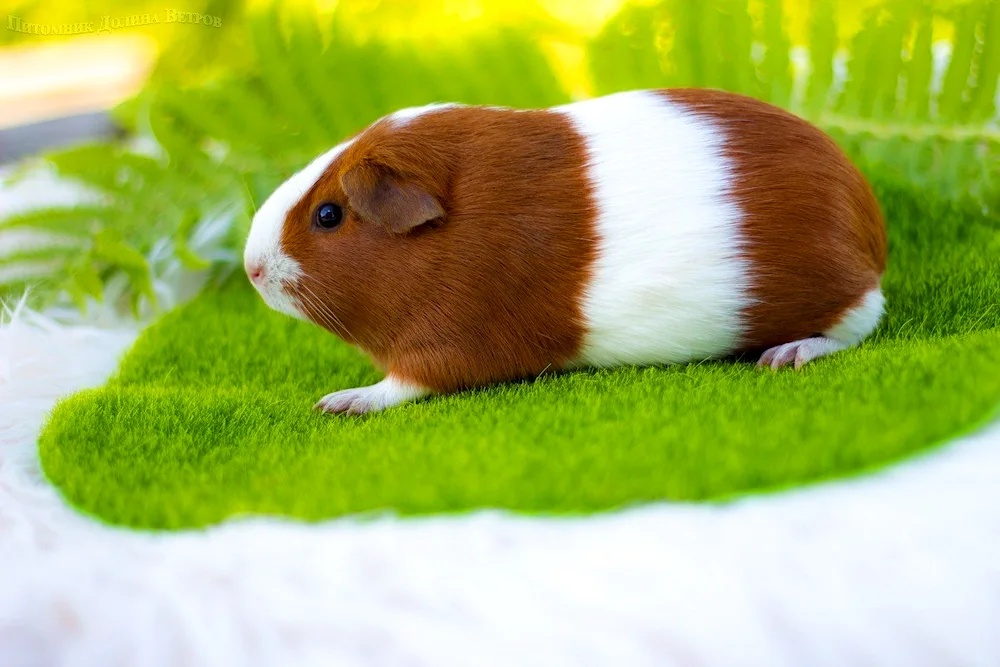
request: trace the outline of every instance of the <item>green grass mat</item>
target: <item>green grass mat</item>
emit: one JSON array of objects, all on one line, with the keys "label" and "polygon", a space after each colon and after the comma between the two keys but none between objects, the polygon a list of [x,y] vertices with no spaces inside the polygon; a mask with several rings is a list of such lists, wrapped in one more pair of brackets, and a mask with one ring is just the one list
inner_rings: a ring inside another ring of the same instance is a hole
[{"label": "green grass mat", "polygon": [[381,509],[418,513],[497,507],[536,512],[591,512],[654,499],[706,500],[790,486],[880,466],[974,428],[991,417],[1000,400],[1000,222],[969,208],[930,199],[899,185],[877,187],[889,223],[890,269],[884,284],[890,312],[875,336],[859,348],[813,362],[801,371],[757,371],[750,362],[715,362],[679,367],[576,372],[434,399],[363,418],[332,417],[310,411],[314,402],[326,392],[376,381],[379,377],[360,354],[313,326],[270,312],[239,276],[167,316],[144,333],[106,387],[77,394],[59,404],[42,435],[39,446],[45,473],[75,506],[110,522],[153,529],[206,525],[241,513],[265,513],[317,519]]}]

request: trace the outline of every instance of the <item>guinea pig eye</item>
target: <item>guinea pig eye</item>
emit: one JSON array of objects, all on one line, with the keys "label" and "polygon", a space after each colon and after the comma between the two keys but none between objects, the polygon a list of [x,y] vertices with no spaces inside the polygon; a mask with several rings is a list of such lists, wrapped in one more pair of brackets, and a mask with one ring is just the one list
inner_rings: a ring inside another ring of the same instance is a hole
[{"label": "guinea pig eye", "polygon": [[327,202],[320,205],[315,212],[315,225],[319,228],[325,230],[332,230],[339,226],[343,219],[343,212],[341,207],[336,204]]}]

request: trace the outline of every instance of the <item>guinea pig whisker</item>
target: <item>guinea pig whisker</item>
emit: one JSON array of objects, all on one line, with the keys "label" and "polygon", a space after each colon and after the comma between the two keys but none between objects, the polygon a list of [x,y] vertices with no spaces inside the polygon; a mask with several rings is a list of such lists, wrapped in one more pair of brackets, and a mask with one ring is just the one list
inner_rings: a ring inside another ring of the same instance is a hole
[{"label": "guinea pig whisker", "polygon": [[353,336],[341,320],[335,314],[329,306],[323,303],[321,299],[306,285],[302,283],[301,287],[309,294],[301,294],[311,306],[316,311],[327,319],[327,324],[346,338],[353,340]]},{"label": "guinea pig whisker", "polygon": [[[323,303],[315,293],[312,293],[319,305],[323,307],[331,319],[346,333],[348,338],[352,340],[355,338],[343,322],[333,311],[329,306]],[[307,285],[305,289],[309,289]]]},{"label": "guinea pig whisker", "polygon": [[311,312],[319,324],[336,328],[335,324],[329,321],[329,314],[322,304],[317,302],[317,300],[312,294],[310,289],[309,293],[296,288],[296,295]]},{"label": "guinea pig whisker", "polygon": [[303,298],[305,302],[311,309],[317,323],[332,330],[337,334],[343,336],[344,332],[337,322],[331,318],[327,310],[320,304],[316,303],[315,299],[304,294]]},{"label": "guinea pig whisker", "polygon": [[341,323],[332,311],[330,307],[323,303],[321,299],[306,285],[301,285],[302,289],[306,291],[301,295],[306,298],[308,304],[323,318],[325,322],[337,328]]}]

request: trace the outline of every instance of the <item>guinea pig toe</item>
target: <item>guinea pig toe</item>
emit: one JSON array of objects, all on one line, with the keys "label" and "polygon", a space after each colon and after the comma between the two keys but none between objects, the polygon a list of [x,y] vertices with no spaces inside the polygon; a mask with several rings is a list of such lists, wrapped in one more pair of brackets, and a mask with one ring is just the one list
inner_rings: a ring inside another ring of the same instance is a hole
[{"label": "guinea pig toe", "polygon": [[758,362],[757,366],[761,368],[768,367],[775,369],[781,368],[794,360],[798,343],[797,341],[772,347],[765,351]]},{"label": "guinea pig toe", "polygon": [[828,337],[812,337],[773,347],[765,351],[758,362],[758,367],[768,367],[776,369],[792,364],[795,369],[799,369],[807,363],[817,358],[828,355],[846,348],[846,344]]},{"label": "guinea pig toe", "polygon": [[317,402],[314,408],[328,413],[339,414],[362,414],[379,408],[374,406],[370,396],[366,396],[366,388],[357,388],[333,392],[326,395]]},{"label": "guinea pig toe", "polygon": [[375,385],[338,391],[326,395],[317,402],[314,408],[329,413],[339,414],[360,415],[378,411],[420,398],[428,394],[428,390],[418,386],[403,382],[392,377],[388,377]]}]

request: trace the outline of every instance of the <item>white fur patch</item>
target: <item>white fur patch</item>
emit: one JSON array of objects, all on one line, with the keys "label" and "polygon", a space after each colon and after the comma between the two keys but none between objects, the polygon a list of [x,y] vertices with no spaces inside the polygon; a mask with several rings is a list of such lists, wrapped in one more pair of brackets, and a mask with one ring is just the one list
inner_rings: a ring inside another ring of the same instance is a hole
[{"label": "white fur patch", "polygon": [[749,305],[749,262],[741,257],[740,209],[728,196],[732,175],[723,154],[725,137],[711,123],[654,93],[643,91],[622,93],[553,109],[568,116],[586,141],[589,158],[589,174],[598,208],[597,229],[600,239],[593,279],[586,290],[583,311],[588,329],[579,363],[592,365],[679,363],[719,356],[735,351],[742,333],[740,313]]},{"label": "white fur patch", "polygon": [[426,114],[442,110],[456,107],[461,105],[453,103],[435,103],[422,106],[400,109],[385,118],[397,125],[403,125],[415,118]]},{"label": "white fur patch", "polygon": [[867,293],[860,304],[847,311],[841,320],[834,326],[824,333],[828,337],[845,343],[849,345],[856,345],[875,329],[884,311],[885,300],[880,288],[876,287]]},{"label": "white fur patch", "polygon": [[268,198],[254,216],[244,251],[244,265],[248,268],[252,265],[259,265],[264,269],[265,277],[261,284],[254,284],[267,304],[278,311],[304,320],[297,300],[285,291],[285,286],[296,281],[302,274],[299,264],[285,253],[281,246],[281,233],[288,212],[312,187],[322,175],[330,164],[352,142],[345,142],[322,154],[278,187]]}]

